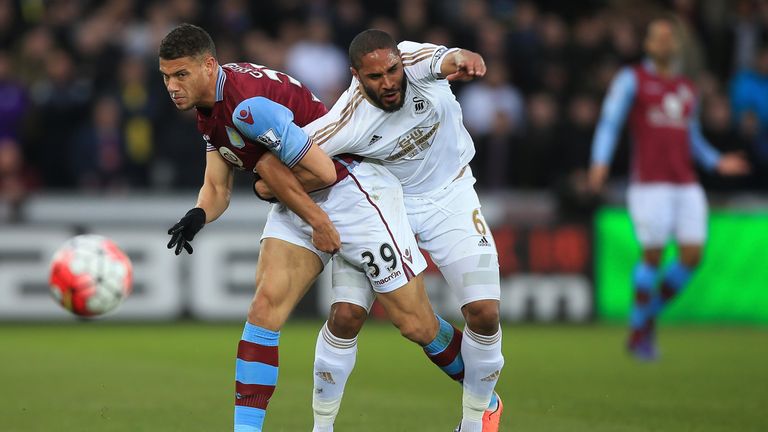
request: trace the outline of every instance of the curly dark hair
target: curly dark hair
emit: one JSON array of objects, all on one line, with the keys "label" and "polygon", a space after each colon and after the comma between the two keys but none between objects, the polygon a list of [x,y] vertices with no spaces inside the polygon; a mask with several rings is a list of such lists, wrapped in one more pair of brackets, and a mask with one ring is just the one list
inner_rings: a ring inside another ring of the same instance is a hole
[{"label": "curly dark hair", "polygon": [[159,57],[165,60],[172,60],[184,57],[195,57],[205,54],[209,54],[214,57],[216,56],[215,44],[209,34],[203,29],[192,24],[185,23],[176,27],[167,34],[161,42],[159,50]]},{"label": "curly dark hair", "polygon": [[383,31],[374,29],[369,29],[358,34],[352,41],[349,47],[349,59],[350,63],[355,69],[359,69],[361,65],[361,58],[367,54],[379,49],[390,49],[397,53],[398,52],[397,43],[389,34]]}]

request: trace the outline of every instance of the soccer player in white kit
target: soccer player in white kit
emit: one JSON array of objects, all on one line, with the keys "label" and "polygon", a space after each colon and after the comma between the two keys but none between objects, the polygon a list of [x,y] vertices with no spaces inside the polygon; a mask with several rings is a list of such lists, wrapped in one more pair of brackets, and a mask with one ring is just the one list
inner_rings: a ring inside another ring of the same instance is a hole
[{"label": "soccer player in white kit", "polygon": [[[467,80],[485,74],[485,64],[478,54],[466,50],[412,42],[396,43],[386,32],[368,29],[355,37],[349,49],[353,78],[350,86],[328,113],[304,128],[324,151],[332,156],[344,153],[359,155],[381,164],[401,180],[408,219],[421,247],[428,252],[459,299],[466,324],[463,333],[441,319],[440,340],[424,348],[428,357],[446,373],[463,385],[463,418],[457,430],[464,432],[497,431],[502,405],[494,389],[504,363],[499,322],[500,295],[498,258],[494,240],[483,218],[478,197],[473,187],[475,180],[468,165],[475,153],[473,142],[462,122],[461,109],[447,81],[456,79]],[[313,399],[316,432],[332,431],[346,381],[354,366],[356,351],[356,339],[374,299],[373,292],[365,276],[341,260],[335,259],[333,274],[334,303],[328,319],[318,336],[315,361],[315,388]],[[371,251],[367,261],[369,274],[387,265],[387,255],[382,251]],[[313,190],[311,175],[297,173],[307,189]]]}]

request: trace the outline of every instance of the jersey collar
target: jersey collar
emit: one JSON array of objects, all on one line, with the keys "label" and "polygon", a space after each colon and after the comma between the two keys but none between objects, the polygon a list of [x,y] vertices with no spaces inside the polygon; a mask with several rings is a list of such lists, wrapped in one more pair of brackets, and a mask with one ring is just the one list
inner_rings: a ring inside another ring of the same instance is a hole
[{"label": "jersey collar", "polygon": [[215,102],[219,102],[223,100],[224,96],[223,92],[224,90],[224,85],[226,81],[226,75],[221,66],[218,66],[218,70],[216,88]]},{"label": "jersey collar", "polygon": [[[646,57],[642,63],[644,69],[649,73],[653,75],[657,75],[656,66],[650,58]],[[673,77],[680,75],[682,69],[682,65],[680,60],[675,60],[672,65],[671,71]]]}]

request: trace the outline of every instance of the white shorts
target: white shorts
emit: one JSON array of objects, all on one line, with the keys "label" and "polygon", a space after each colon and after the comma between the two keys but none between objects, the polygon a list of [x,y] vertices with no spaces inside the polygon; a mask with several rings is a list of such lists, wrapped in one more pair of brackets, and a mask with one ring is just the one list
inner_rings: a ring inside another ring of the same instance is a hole
[{"label": "white shorts", "polygon": [[644,248],[663,248],[670,239],[676,240],[679,244],[690,245],[701,245],[705,242],[707,233],[707,215],[708,211],[705,193],[698,183],[680,185],[668,183],[636,183],[629,186],[627,198],[629,210],[637,239]]},{"label": "white shorts", "polygon": [[[367,277],[366,288],[381,292],[390,292],[404,285],[426,268],[426,261],[420,252],[409,224],[403,203],[401,186],[397,178],[384,168],[378,165],[362,162],[354,167],[349,176],[330,188],[309,194],[313,199],[329,216],[340,235],[342,246],[337,255]],[[277,238],[305,248],[317,254],[326,265],[332,256],[315,248],[311,240],[312,228],[294,213],[281,204],[274,204],[270,212],[261,238]]]},{"label": "white shorts", "polygon": [[[417,236],[419,246],[430,254],[432,259],[450,283],[462,305],[475,301],[489,299],[500,300],[497,250],[492,234],[482,215],[480,202],[474,188],[475,179],[468,166],[462,176],[443,189],[427,195],[405,197],[405,204],[411,227]],[[368,287],[362,284],[360,276],[355,276],[353,269],[341,262],[334,260],[333,275],[334,302],[346,302],[356,304],[369,309],[375,297]],[[485,255],[489,257],[469,261],[465,258]],[[455,263],[463,268],[457,269],[447,269]],[[479,283],[463,283],[462,281],[476,281]]]}]

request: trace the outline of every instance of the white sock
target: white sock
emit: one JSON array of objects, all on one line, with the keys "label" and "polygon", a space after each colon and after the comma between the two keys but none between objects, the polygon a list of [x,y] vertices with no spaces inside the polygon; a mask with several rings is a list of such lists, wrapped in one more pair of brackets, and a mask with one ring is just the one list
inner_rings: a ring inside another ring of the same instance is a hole
[{"label": "white sock", "polygon": [[357,338],[349,339],[344,339],[337,337],[330,332],[326,322],[319,333],[316,344],[314,368],[314,382],[313,401],[314,423],[313,432],[332,432],[334,422],[339,410],[346,382],[355,365],[357,349]]},{"label": "white sock", "polygon": [[462,400],[463,412],[461,427],[461,432],[482,432],[482,417],[490,402],[504,362],[501,347],[501,328],[495,335],[487,336],[478,334],[465,327],[463,334],[461,352],[465,366],[465,372],[463,384],[463,396]]}]

